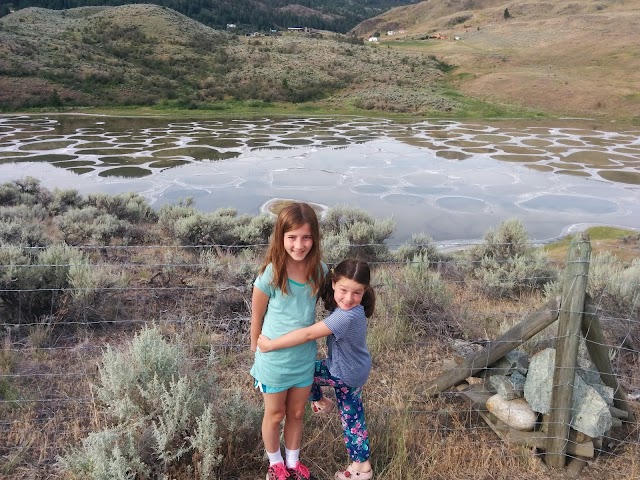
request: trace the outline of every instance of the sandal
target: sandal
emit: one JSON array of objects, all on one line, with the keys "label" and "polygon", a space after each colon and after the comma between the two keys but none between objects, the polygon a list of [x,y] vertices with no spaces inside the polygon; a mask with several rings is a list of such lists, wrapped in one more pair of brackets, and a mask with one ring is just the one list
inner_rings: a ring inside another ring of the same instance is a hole
[{"label": "sandal", "polygon": [[371,469],[365,472],[359,472],[353,469],[351,465],[344,470],[336,472],[334,478],[337,480],[355,480],[353,479],[362,480],[371,480],[373,477],[373,470]]},{"label": "sandal", "polygon": [[319,401],[312,401],[311,404],[312,412],[320,414],[327,414],[331,413],[334,409],[336,404],[331,400],[325,397],[324,397],[326,404],[319,403]]}]

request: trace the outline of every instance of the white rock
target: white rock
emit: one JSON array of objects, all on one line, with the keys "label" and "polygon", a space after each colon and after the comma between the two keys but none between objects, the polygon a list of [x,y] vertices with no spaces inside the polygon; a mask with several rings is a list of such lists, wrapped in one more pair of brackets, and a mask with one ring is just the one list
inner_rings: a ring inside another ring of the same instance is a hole
[{"label": "white rock", "polygon": [[530,431],[534,429],[538,415],[532,410],[530,406],[524,398],[519,398],[512,400],[506,400],[499,394],[495,394],[488,399],[486,403],[487,409],[495,416],[506,424],[521,431]]}]

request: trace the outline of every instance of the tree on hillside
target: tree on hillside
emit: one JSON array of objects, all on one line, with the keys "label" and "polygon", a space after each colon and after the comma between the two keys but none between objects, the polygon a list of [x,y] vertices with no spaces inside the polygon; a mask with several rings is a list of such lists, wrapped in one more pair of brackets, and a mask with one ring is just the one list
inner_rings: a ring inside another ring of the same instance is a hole
[{"label": "tree on hillside", "polygon": [[504,19],[506,20],[510,18],[511,18],[511,14],[509,12],[508,8],[505,8],[503,15]]}]

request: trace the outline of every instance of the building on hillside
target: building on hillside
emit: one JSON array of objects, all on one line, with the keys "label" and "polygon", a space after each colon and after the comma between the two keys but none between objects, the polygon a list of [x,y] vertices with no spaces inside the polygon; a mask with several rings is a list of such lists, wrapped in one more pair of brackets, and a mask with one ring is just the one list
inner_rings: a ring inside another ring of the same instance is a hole
[{"label": "building on hillside", "polygon": [[379,41],[378,37],[377,37],[371,36],[373,37],[369,37],[368,41],[371,42],[377,42]]}]

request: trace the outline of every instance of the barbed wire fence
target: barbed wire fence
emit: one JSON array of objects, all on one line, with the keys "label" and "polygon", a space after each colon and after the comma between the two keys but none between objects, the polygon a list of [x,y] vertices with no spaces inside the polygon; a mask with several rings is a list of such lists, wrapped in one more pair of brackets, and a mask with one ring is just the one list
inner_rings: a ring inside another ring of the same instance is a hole
[{"label": "barbed wire fence", "polygon": [[[94,260],[89,264],[0,265],[0,268],[31,268],[35,275],[52,267],[81,267],[75,286],[56,287],[56,278],[51,278],[52,287],[0,289],[2,340],[0,362],[0,456],[4,478],[31,478],[38,472],[55,472],[56,460],[81,439],[109,423],[108,415],[100,408],[92,386],[99,382],[99,364],[106,347],[120,348],[145,326],[154,325],[167,334],[182,334],[201,349],[213,351],[219,360],[221,388],[250,390],[247,374],[252,361],[248,338],[252,282],[259,267],[264,245],[252,245],[227,254],[228,245],[176,246],[154,245],[150,246],[76,246]],[[419,386],[448,370],[459,369],[467,348],[476,354],[546,301],[542,296],[523,295],[511,296],[480,308],[468,305],[449,305],[454,313],[430,312],[428,306],[415,311],[412,319],[422,330],[417,334],[399,337],[382,347],[372,347],[375,365],[369,383],[382,386],[394,395],[368,397],[370,408],[382,411],[403,411],[413,419],[406,427],[417,439],[440,435],[462,435],[474,442],[500,449],[502,456],[518,456],[492,429],[453,388],[440,393],[440,401],[448,406],[444,414],[441,402],[434,406]],[[596,453],[606,454],[612,464],[626,451],[640,453],[640,430],[637,422],[640,393],[640,323],[638,302],[640,287],[634,277],[618,277],[619,285],[604,284],[591,299],[592,311],[599,316],[605,335],[601,347],[608,352],[611,366],[635,416],[609,430],[594,443]],[[479,261],[453,256],[428,265],[457,293],[457,301],[480,301],[481,293],[459,272],[472,270]],[[376,279],[374,286],[382,299],[410,287],[411,277],[393,276],[391,280]],[[527,344],[523,338],[520,345],[530,354],[559,342],[558,332],[548,329]],[[398,270],[421,261],[370,261],[375,273],[388,269]],[[614,291],[632,291],[635,303],[620,305]],[[383,423],[392,417],[381,415],[371,427],[373,433],[391,428]],[[607,261],[603,268],[631,268],[632,260]],[[390,362],[389,345],[403,354],[401,363]],[[489,377],[494,367],[489,363],[483,366],[484,376]],[[567,456],[585,459],[580,453],[570,450]],[[549,278],[527,278],[529,285]],[[471,248],[473,244],[460,244],[457,248]],[[473,374],[466,381],[475,383]],[[381,321],[378,313],[373,321]],[[546,441],[545,433],[538,440]]]}]

